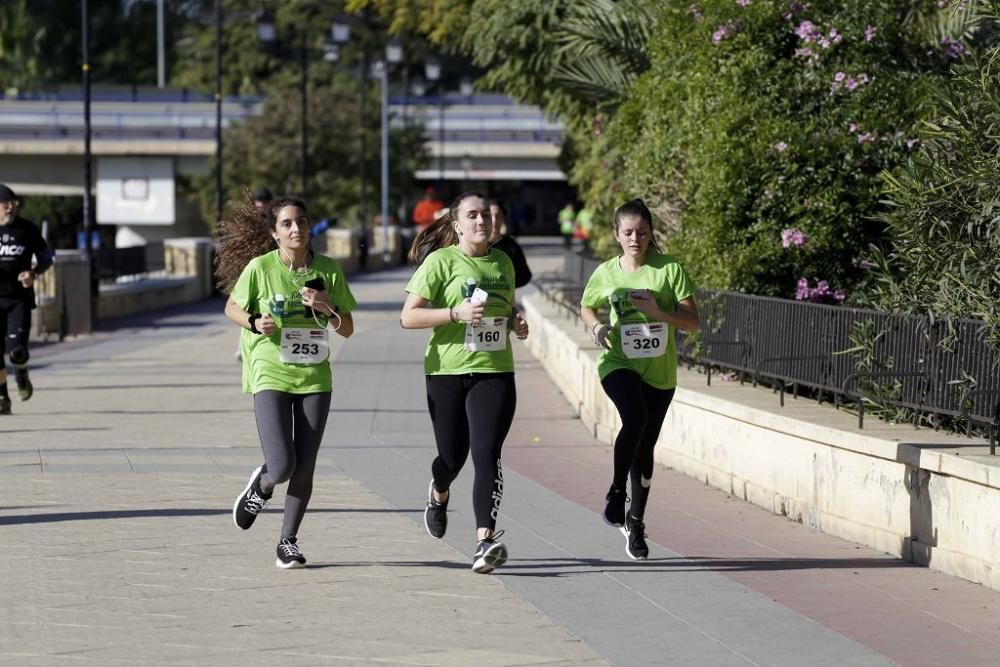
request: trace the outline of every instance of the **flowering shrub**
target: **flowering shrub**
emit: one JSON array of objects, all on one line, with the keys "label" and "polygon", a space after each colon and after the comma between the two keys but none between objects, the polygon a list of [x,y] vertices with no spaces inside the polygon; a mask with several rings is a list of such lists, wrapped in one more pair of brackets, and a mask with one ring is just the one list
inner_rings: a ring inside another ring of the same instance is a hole
[{"label": "flowering shrub", "polygon": [[866,273],[858,263],[882,237],[884,226],[873,220],[880,209],[880,171],[902,165],[916,148],[916,125],[932,111],[930,92],[962,56],[959,48],[942,42],[939,32],[918,30],[940,11],[935,0],[844,2],[840,0],[815,0],[805,3],[783,0],[697,0],[692,3],[655,3],[659,16],[650,47],[653,67],[636,81],[628,100],[604,124],[604,133],[589,146],[578,146],[572,177],[590,206],[601,213],[593,245],[609,254],[615,250],[608,230],[612,208],[633,196],[642,196],[656,213],[668,247],[702,285],[773,296],[840,302],[845,291],[853,296]]}]

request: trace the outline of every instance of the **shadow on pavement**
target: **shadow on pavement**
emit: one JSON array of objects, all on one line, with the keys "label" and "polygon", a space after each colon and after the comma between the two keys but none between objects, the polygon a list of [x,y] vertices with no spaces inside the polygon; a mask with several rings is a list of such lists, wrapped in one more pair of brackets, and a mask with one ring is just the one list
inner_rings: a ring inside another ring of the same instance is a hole
[{"label": "shadow on pavement", "polygon": [[[149,518],[191,517],[232,515],[232,508],[220,509],[194,508],[188,509],[150,509],[52,513],[20,515],[0,517],[0,525],[12,525],[74,521]],[[366,508],[309,508],[308,514],[328,513],[423,513],[424,509]],[[283,511],[279,508],[264,511],[264,513],[280,515]]]}]

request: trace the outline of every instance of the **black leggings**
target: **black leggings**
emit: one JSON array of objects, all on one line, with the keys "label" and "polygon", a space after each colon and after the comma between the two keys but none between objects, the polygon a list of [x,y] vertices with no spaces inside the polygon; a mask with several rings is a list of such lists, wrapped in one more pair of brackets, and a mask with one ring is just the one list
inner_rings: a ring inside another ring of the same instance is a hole
[{"label": "black leggings", "polygon": [[4,298],[0,297],[0,364],[5,352],[9,353],[11,363],[21,366],[27,363],[29,359],[28,342],[31,326],[31,303],[21,299]]},{"label": "black leggings", "polygon": [[601,382],[605,392],[615,404],[622,422],[622,427],[616,439],[614,449],[614,486],[619,489],[625,489],[626,477],[631,477],[631,503],[629,511],[636,519],[642,519],[648,497],[654,465],[653,450],[675,390],[657,389],[644,382],[639,374],[631,370],[619,369],[608,374]]},{"label": "black leggings", "polygon": [[276,485],[288,481],[281,537],[291,538],[296,536],[312,493],[314,470],[331,403],[331,393],[293,394],[271,390],[254,393],[254,410],[265,463],[265,470],[262,475],[261,486],[266,493],[270,493]]},{"label": "black leggings", "polygon": [[429,375],[426,380],[428,405],[435,435],[438,453],[432,464],[433,483],[438,492],[446,492],[461,470],[471,450],[474,468],[473,505],[477,528],[494,529],[503,491],[501,452],[504,440],[511,426],[516,406],[516,391],[513,373],[483,373],[456,376],[440,375]]}]

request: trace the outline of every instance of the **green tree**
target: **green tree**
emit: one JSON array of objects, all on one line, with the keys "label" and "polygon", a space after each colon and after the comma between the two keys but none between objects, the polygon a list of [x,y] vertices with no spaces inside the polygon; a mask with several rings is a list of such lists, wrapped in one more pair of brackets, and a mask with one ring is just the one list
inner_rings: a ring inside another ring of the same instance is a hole
[{"label": "green tree", "polygon": [[[66,84],[75,85],[81,81],[81,12],[79,0],[11,0],[0,5],[0,61],[3,65],[0,83],[3,87],[31,91],[39,91]],[[90,41],[92,78],[95,85],[156,85],[156,0],[105,0],[90,3]],[[192,0],[167,0],[165,52],[169,64],[177,55],[175,38],[191,20],[195,8]]]},{"label": "green tree", "polygon": [[10,92],[33,86],[38,80],[46,78],[48,74],[42,47],[48,32],[46,26],[33,19],[28,10],[28,0],[15,0],[0,6],[0,73],[0,88]]},{"label": "green tree", "polygon": [[[885,171],[887,243],[874,251],[873,302],[879,307],[891,311],[926,314],[943,318],[976,318],[987,322],[989,343],[1000,350],[1000,214],[1000,139],[996,130],[1000,123],[1000,46],[994,42],[974,51],[938,91],[938,114],[923,125],[920,147],[896,173]],[[1000,23],[1000,2],[990,0],[984,4],[985,36],[991,39]]]},{"label": "green tree", "polygon": [[[709,0],[692,4],[661,4],[650,49],[653,66],[629,89],[628,98],[613,114],[594,113],[589,140],[581,141],[572,175],[589,203],[599,212],[599,250],[612,252],[609,229],[612,208],[631,196],[645,197],[667,232],[666,243],[703,285],[782,297],[832,298],[837,288],[851,294],[865,275],[857,265],[872,241],[881,237],[883,226],[871,219],[879,208],[880,172],[901,163],[910,152],[916,123],[929,112],[928,87],[947,71],[949,62],[940,45],[916,27],[938,11],[934,1],[845,3],[821,0],[807,4],[755,1],[743,4],[722,0]],[[789,247],[783,247],[783,235],[799,232]],[[805,279],[809,291],[796,288]]]},{"label": "green tree", "polygon": [[[319,55],[332,21],[342,9],[340,3],[317,0],[294,0],[275,6],[274,17],[279,42],[271,49],[257,43],[255,12],[238,0],[224,2],[223,94],[258,94],[267,98],[259,116],[229,128],[224,139],[224,197],[238,198],[248,189],[264,183],[278,194],[300,193],[300,49],[305,49],[308,62],[309,211],[316,217],[336,216],[346,225],[357,219],[361,192],[361,160],[365,160],[365,210],[370,219],[376,213],[379,196],[379,140],[378,85],[366,77],[362,93],[358,73],[364,51],[371,58],[385,47],[385,30],[378,21],[356,21],[352,28],[351,41],[342,48],[337,64],[325,63]],[[176,80],[194,88],[214,89],[215,31],[211,2],[203,2],[191,12],[194,19],[183,38],[187,46],[183,58],[177,62]],[[401,193],[399,161],[403,160],[403,173],[411,174],[426,161],[421,127],[390,131],[392,210],[396,210],[402,194],[411,199],[413,192]],[[191,180],[190,187],[208,221],[215,217],[215,181],[211,171],[203,177]],[[363,94],[366,113],[359,118],[359,96]]]}]

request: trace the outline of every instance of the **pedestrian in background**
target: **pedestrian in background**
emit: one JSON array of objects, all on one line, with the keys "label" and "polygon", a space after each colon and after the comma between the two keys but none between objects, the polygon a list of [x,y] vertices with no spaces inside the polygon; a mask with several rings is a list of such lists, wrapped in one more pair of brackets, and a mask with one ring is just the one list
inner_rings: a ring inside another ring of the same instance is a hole
[{"label": "pedestrian in background", "polygon": [[492,232],[490,238],[490,248],[499,250],[507,254],[513,263],[515,274],[515,287],[519,288],[528,284],[533,276],[522,248],[515,239],[507,234],[507,208],[500,200],[494,199],[489,202],[492,219]]},{"label": "pedestrian in background", "polygon": [[567,202],[565,206],[559,211],[558,217],[559,229],[562,236],[565,250],[570,250],[572,245],[574,226],[576,213],[572,202]]},{"label": "pedestrian in background", "polygon": [[54,256],[36,225],[18,215],[19,199],[11,188],[0,183],[0,415],[12,414],[12,406],[8,390],[5,352],[13,366],[19,401],[27,401],[33,396],[33,388],[28,371],[31,313],[36,307],[34,280],[52,265]]}]

